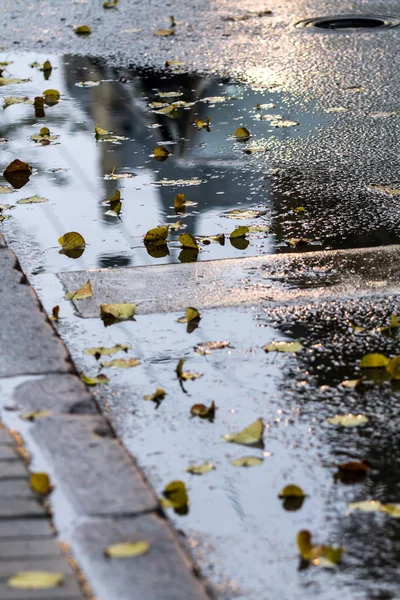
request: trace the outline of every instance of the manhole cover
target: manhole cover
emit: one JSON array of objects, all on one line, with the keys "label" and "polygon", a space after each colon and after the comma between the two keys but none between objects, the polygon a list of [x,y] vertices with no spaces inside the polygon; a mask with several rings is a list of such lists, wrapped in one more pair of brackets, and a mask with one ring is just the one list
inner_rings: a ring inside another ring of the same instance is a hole
[{"label": "manhole cover", "polygon": [[336,16],[331,16],[307,19],[297,23],[295,26],[298,28],[303,28],[321,30],[332,30],[336,31],[354,29],[352,30],[369,29],[383,29],[397,27],[399,24],[399,20],[392,17],[371,15],[338,15]]}]

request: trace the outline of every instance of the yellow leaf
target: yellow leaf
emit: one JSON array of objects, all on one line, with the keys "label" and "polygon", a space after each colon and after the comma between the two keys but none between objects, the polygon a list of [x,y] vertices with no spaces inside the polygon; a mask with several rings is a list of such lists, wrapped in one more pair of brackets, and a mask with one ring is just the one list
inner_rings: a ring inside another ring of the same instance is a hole
[{"label": "yellow leaf", "polygon": [[281,491],[279,495],[279,498],[289,498],[300,497],[304,497],[305,495],[303,491],[299,486],[291,484],[284,487]]},{"label": "yellow leaf", "polygon": [[76,300],[80,300],[91,297],[93,296],[91,284],[90,280],[88,280],[84,286],[83,286],[75,292],[71,292],[66,294],[66,299]]},{"label": "yellow leaf", "polygon": [[301,343],[297,341],[293,342],[276,341],[262,347],[265,352],[296,352],[300,351],[303,347]]},{"label": "yellow leaf", "polygon": [[91,34],[91,30],[88,26],[84,25],[83,25],[76,27],[75,30],[74,30],[76,34],[81,35],[86,35]]},{"label": "yellow leaf", "polygon": [[53,588],[59,586],[63,583],[64,579],[63,573],[56,573],[41,571],[22,571],[10,577],[7,581],[7,585],[12,588],[19,589],[28,589],[37,590]]},{"label": "yellow leaf", "polygon": [[205,404],[196,404],[192,406],[190,412],[192,416],[197,416],[201,418],[210,420],[212,422],[215,417],[216,406],[213,400],[211,404],[208,408]]},{"label": "yellow leaf", "polygon": [[288,240],[287,239],[287,244],[290,246],[298,248],[303,247],[309,245],[310,241],[308,238],[292,238]]},{"label": "yellow leaf", "polygon": [[368,501],[363,501],[351,503],[348,506],[350,510],[356,510],[364,512],[381,512],[389,515],[395,518],[400,518],[400,503],[390,503],[386,504],[378,501],[372,500],[366,500]]},{"label": "yellow leaf", "polygon": [[30,97],[4,97],[3,99],[4,105],[3,103],[3,108],[6,108],[11,105],[16,104],[22,103],[25,104],[32,104],[32,101],[28,98]]},{"label": "yellow leaf", "polygon": [[103,3],[103,8],[108,9],[113,9],[117,8],[118,0],[110,0],[112,1],[107,1]]},{"label": "yellow leaf", "polygon": [[299,207],[291,207],[291,211],[297,213],[303,213],[305,212],[305,208],[301,206]]},{"label": "yellow leaf", "polygon": [[49,476],[45,473],[40,472],[36,472],[31,474],[30,479],[30,486],[33,492],[37,493],[44,496],[49,494],[52,489]]},{"label": "yellow leaf", "polygon": [[386,367],[386,369],[393,378],[397,380],[400,379],[400,357],[395,357],[391,359]]},{"label": "yellow leaf", "polygon": [[185,234],[181,234],[178,238],[178,240],[184,248],[193,248],[197,250],[198,250],[198,245],[196,240],[194,236],[193,235],[188,233],[183,233]]},{"label": "yellow leaf", "polygon": [[346,388],[349,389],[355,389],[361,385],[363,384],[364,379],[362,378],[359,379],[349,380],[345,380],[341,382],[341,385]]},{"label": "yellow leaf", "polygon": [[109,356],[116,353],[120,351],[128,352],[131,348],[131,346],[127,344],[118,344],[112,347],[93,347],[87,348],[83,350],[83,354],[97,357],[104,356]]},{"label": "yellow leaf", "polygon": [[58,90],[54,89],[46,89],[42,94],[46,103],[46,104],[51,105],[58,103],[60,99],[60,93]]},{"label": "yellow leaf", "polygon": [[185,317],[183,317],[179,318],[177,322],[180,323],[187,323],[194,320],[200,320],[201,316],[199,312],[196,308],[190,307],[186,308],[186,313]]},{"label": "yellow leaf", "polygon": [[48,60],[46,60],[43,64],[43,65],[41,69],[43,71],[51,71],[53,67],[52,66],[50,61]]},{"label": "yellow leaf", "polygon": [[270,121],[270,125],[273,126],[271,127],[280,128],[292,127],[298,125],[300,123],[289,120],[281,119],[275,119]]},{"label": "yellow leaf", "polygon": [[136,305],[129,303],[122,303],[120,304],[104,304],[100,305],[100,315],[103,320],[107,320],[108,318],[118,320],[127,320],[132,319],[136,311]]},{"label": "yellow leaf", "polygon": [[203,119],[197,118],[195,119],[194,124],[199,130],[205,128],[209,133],[210,129],[211,121],[209,117],[206,117],[206,121],[201,120]]},{"label": "yellow leaf", "polygon": [[48,199],[36,195],[31,197],[22,199],[17,201],[17,205],[18,204],[22,205],[25,204],[44,203],[48,201]]},{"label": "yellow leaf", "polygon": [[185,484],[181,481],[173,481],[166,486],[163,492],[164,497],[161,501],[161,505],[166,508],[173,508],[181,514],[186,514],[188,511],[189,498],[188,497]]},{"label": "yellow leaf", "polygon": [[301,557],[305,560],[311,561],[316,566],[331,568],[335,567],[341,560],[343,553],[343,548],[330,546],[318,545],[313,545],[311,541],[312,537],[309,531],[303,530],[298,533],[297,538],[297,543]]},{"label": "yellow leaf", "polygon": [[154,149],[153,153],[153,157],[157,160],[162,161],[166,160],[171,153],[168,149],[162,146],[158,146]]},{"label": "yellow leaf", "polygon": [[183,364],[185,363],[185,359],[181,358],[178,362],[176,369],[176,373],[178,378],[181,380],[193,380],[201,377],[203,373],[186,372],[183,371]]},{"label": "yellow leaf", "polygon": [[230,235],[230,239],[241,238],[245,237],[249,232],[249,228],[245,226],[238,226]]},{"label": "yellow leaf", "polygon": [[101,363],[101,367],[108,368],[106,367],[123,368],[131,368],[139,365],[141,361],[136,358],[125,359],[119,358],[121,359],[114,359],[110,361],[106,361]]},{"label": "yellow leaf", "polygon": [[102,127],[97,126],[96,125],[94,129],[96,136],[110,135],[109,134],[110,132],[101,128]]},{"label": "yellow leaf", "polygon": [[365,331],[365,328],[357,325],[351,321],[349,321],[350,326],[352,329],[354,333],[361,333]]},{"label": "yellow leaf", "polygon": [[155,228],[149,230],[144,237],[144,244],[155,245],[164,244],[168,237],[169,226],[162,226]]},{"label": "yellow leaf", "polygon": [[162,388],[157,388],[155,392],[150,395],[146,395],[142,398],[147,401],[154,401],[158,406],[160,402],[165,398],[166,394],[165,390]]},{"label": "yellow leaf", "polygon": [[194,349],[197,354],[204,355],[210,354],[212,351],[225,348],[230,347],[230,341],[210,341],[208,342],[204,342],[196,345]]},{"label": "yellow leaf", "polygon": [[80,248],[85,248],[86,244],[84,238],[79,233],[75,232],[70,232],[65,234],[58,239],[58,243],[61,245],[64,250],[72,250]]},{"label": "yellow leaf", "polygon": [[248,467],[257,466],[262,464],[264,459],[259,457],[253,456],[246,456],[248,457],[244,457],[232,460],[231,463],[232,465],[240,467]]},{"label": "yellow leaf", "polygon": [[223,436],[223,440],[231,443],[235,443],[245,445],[254,445],[262,443],[264,430],[264,424],[263,419],[259,418],[254,422],[243,430],[236,434],[228,434]]},{"label": "yellow leaf", "polygon": [[109,380],[105,375],[101,374],[96,377],[89,377],[83,374],[81,374],[81,378],[84,383],[89,386],[93,386],[101,384],[105,384],[109,382]]},{"label": "yellow leaf", "polygon": [[25,413],[21,415],[21,419],[29,421],[35,421],[39,419],[44,418],[51,415],[53,411],[44,409],[42,410],[30,411]]},{"label": "yellow leaf", "polygon": [[333,425],[336,425],[344,427],[353,427],[362,425],[368,422],[368,418],[360,414],[356,415],[349,413],[350,414],[336,415],[335,417],[327,419],[327,422]]},{"label": "yellow leaf", "polygon": [[204,462],[203,464],[199,465],[191,465],[186,468],[185,467],[185,471],[190,473],[193,474],[201,475],[209,472],[215,469],[214,465],[208,462]]},{"label": "yellow leaf", "polygon": [[105,551],[105,556],[112,558],[129,558],[139,556],[148,553],[150,548],[150,544],[147,541],[143,540],[138,542],[130,543],[121,543],[113,544],[107,547]]},{"label": "yellow leaf", "polygon": [[170,36],[175,34],[175,30],[173,29],[168,29],[166,30],[157,30],[153,32],[153,35],[160,36]]},{"label": "yellow leaf", "polygon": [[399,323],[398,316],[394,314],[392,314],[390,318],[390,325],[379,328],[381,333],[386,333],[390,334],[392,330],[392,329],[396,329],[399,327]]},{"label": "yellow leaf", "polygon": [[168,179],[164,179],[154,182],[159,185],[170,186],[182,186],[199,185],[206,182],[203,180],[197,178],[193,178],[193,179],[186,180],[182,179],[172,180]]},{"label": "yellow leaf", "polygon": [[309,531],[303,530],[297,534],[297,544],[301,557],[306,560],[310,560],[312,557],[312,551],[313,547],[311,541],[312,537]]},{"label": "yellow leaf", "polygon": [[360,368],[368,368],[387,367],[389,363],[389,359],[382,354],[376,353],[370,353],[363,356],[360,363]]},{"label": "yellow leaf", "polygon": [[250,219],[259,217],[264,215],[266,211],[257,210],[253,209],[234,209],[227,211],[222,215],[231,219]]},{"label": "yellow leaf", "polygon": [[247,141],[250,137],[250,133],[248,129],[244,127],[238,127],[235,132],[235,136],[238,141]]}]

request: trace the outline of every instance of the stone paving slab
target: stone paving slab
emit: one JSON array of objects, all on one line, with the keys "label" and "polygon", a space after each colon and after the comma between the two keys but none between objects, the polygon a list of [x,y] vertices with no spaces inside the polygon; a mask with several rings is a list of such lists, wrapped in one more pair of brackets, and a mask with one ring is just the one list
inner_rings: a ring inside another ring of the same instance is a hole
[{"label": "stone paving slab", "polygon": [[42,539],[28,539],[0,540],[0,561],[5,560],[18,560],[27,558],[44,559],[50,558],[56,556],[61,556],[61,550],[55,539],[44,538]]},{"label": "stone paving slab", "polygon": [[0,445],[0,461],[5,461],[16,460],[17,457],[15,451],[8,445]]},{"label": "stone paving slab", "polygon": [[6,444],[9,445],[13,445],[14,441],[12,437],[8,431],[0,425],[0,444],[2,445]]},{"label": "stone paving slab", "polygon": [[2,497],[7,497],[20,499],[23,498],[30,498],[32,495],[31,488],[30,490],[28,479],[26,478],[24,479],[10,479],[0,485],[0,503]]},{"label": "stone paving slab", "polygon": [[[27,478],[28,476],[26,469],[21,460],[16,460],[12,461],[3,461],[0,465],[0,483],[2,479],[22,478]],[[2,485],[6,485],[6,483],[2,483]]]},{"label": "stone paving slab", "polygon": [[48,321],[45,314],[41,310],[36,295],[26,282],[22,272],[18,269],[18,265],[14,254],[6,248],[0,248],[0,270],[2,279],[0,289],[0,312],[8,317],[2,319],[2,324],[0,330],[0,376],[5,377],[30,374],[36,374],[58,372],[67,372],[71,370],[71,366],[67,359],[67,352]]},{"label": "stone paving slab", "polygon": [[[4,497],[0,496],[0,519],[8,518],[6,519],[21,518],[31,518],[46,517],[47,513],[44,507],[34,498],[28,498]],[[6,482],[2,482],[1,485],[6,485]]]},{"label": "stone paving slab", "polygon": [[[74,544],[80,549],[81,563],[89,578],[96,573],[106,600],[132,600],[133,597],[148,600],[204,600],[208,597],[201,582],[190,569],[190,562],[167,523],[167,521],[156,515],[145,515],[128,519],[92,519],[76,527],[73,533]],[[111,543],[145,540],[151,545],[148,554],[125,560],[113,560],[105,557],[104,550]]]},{"label": "stone paving slab", "polygon": [[96,407],[92,397],[83,383],[75,374],[65,374],[56,376],[50,376],[28,381],[20,385],[15,389],[13,397],[13,402],[24,411],[49,410],[59,413],[88,414],[98,414]]},{"label": "stone paving slab", "polygon": [[45,454],[57,478],[56,486],[61,487],[79,514],[90,515],[130,515],[155,510],[158,503],[125,451],[115,438],[102,417],[80,416],[61,416],[41,419],[34,423],[32,435]]},{"label": "stone paving slab", "polygon": [[342,297],[356,295],[372,295],[378,292],[400,292],[400,246],[388,246],[387,247],[274,255],[193,263],[148,266],[61,273],[57,274],[67,292],[75,292],[90,278],[93,291],[93,297],[73,302],[79,315],[86,318],[99,317],[99,306],[103,303],[131,302],[137,305],[137,314],[173,312],[184,309],[188,306],[195,306],[200,309],[222,307],[256,303],[263,300],[278,302],[306,300],[317,297]]},{"label": "stone paving slab", "polygon": [[46,538],[54,536],[54,532],[50,525],[50,522],[46,519],[25,519],[4,520],[0,520],[0,540],[7,539],[22,539],[27,540],[33,538]]}]

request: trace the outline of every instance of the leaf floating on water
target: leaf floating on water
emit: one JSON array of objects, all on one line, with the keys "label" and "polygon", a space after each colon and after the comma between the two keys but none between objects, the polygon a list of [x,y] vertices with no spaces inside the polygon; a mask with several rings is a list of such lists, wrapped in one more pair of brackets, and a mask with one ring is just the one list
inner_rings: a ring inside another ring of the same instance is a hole
[{"label": "leaf floating on water", "polygon": [[165,508],[173,508],[176,513],[183,515],[188,514],[189,500],[187,493],[185,484],[181,481],[173,481],[166,486],[163,492],[164,498],[161,499],[161,506]]},{"label": "leaf floating on water", "polygon": [[181,358],[178,362],[176,369],[176,372],[178,379],[183,380],[193,380],[201,377],[203,373],[197,372],[199,373],[191,372],[192,371],[184,372],[183,370],[183,366],[185,362],[185,359]]},{"label": "leaf floating on water", "polygon": [[388,118],[399,115],[399,111],[398,110],[395,110],[391,111],[380,111],[367,113],[367,116],[375,119],[378,118]]},{"label": "leaf floating on water", "polygon": [[139,556],[148,553],[150,549],[150,543],[144,540],[139,541],[131,543],[121,543],[113,544],[107,547],[104,552],[107,557],[112,558],[130,558]]},{"label": "leaf floating on water", "polygon": [[235,137],[237,141],[244,142],[248,140],[251,136],[251,135],[248,129],[244,127],[240,127],[236,129],[235,133]]},{"label": "leaf floating on water", "polygon": [[53,413],[52,412],[51,410],[42,409],[42,410],[29,411],[21,415],[21,419],[29,421],[35,421],[49,416]]},{"label": "leaf floating on water", "polygon": [[70,292],[65,295],[66,299],[75,300],[82,300],[93,296],[93,294],[90,280],[88,280],[84,286],[83,286],[75,292]]},{"label": "leaf floating on water", "polygon": [[178,323],[189,323],[192,321],[198,321],[201,319],[201,315],[197,309],[192,307],[187,307],[185,317],[182,317],[177,320]]},{"label": "leaf floating on water", "polygon": [[211,97],[200,98],[200,102],[205,102],[209,104],[214,104],[223,102],[230,99],[224,96],[213,96]]},{"label": "leaf floating on water", "polygon": [[270,125],[273,127],[278,128],[285,128],[297,126],[299,125],[299,123],[294,121],[282,119],[275,119],[270,121]]},{"label": "leaf floating on water", "polygon": [[238,226],[232,233],[231,231],[230,238],[231,240],[237,238],[244,238],[249,232],[250,231],[248,227],[244,226]]},{"label": "leaf floating on water", "polygon": [[121,303],[117,304],[100,304],[100,316],[103,321],[105,326],[113,324],[119,321],[129,320],[133,320],[136,310],[136,305],[129,303]]},{"label": "leaf floating on water", "polygon": [[391,334],[393,329],[398,329],[399,325],[399,320],[397,315],[393,313],[390,317],[390,325],[386,326],[380,328],[380,332],[384,334]]},{"label": "leaf floating on water", "polygon": [[125,369],[135,367],[139,365],[140,365],[140,360],[136,358],[123,359],[121,358],[119,359],[117,358],[110,361],[106,361],[101,363],[100,366],[103,368],[107,368],[111,367],[116,368],[123,368]]},{"label": "leaf floating on water", "polygon": [[286,243],[290,246],[298,248],[305,247],[309,245],[310,241],[308,238],[292,238],[286,241]]},{"label": "leaf floating on water", "polygon": [[117,142],[122,141],[128,139],[126,136],[122,136],[113,134],[113,132],[105,130],[99,126],[95,126],[94,130],[95,134],[96,140],[103,142]]},{"label": "leaf floating on water", "polygon": [[194,349],[197,354],[203,355],[210,354],[212,351],[225,348],[230,347],[230,341],[210,341],[208,342],[204,342],[196,345]]},{"label": "leaf floating on water", "polygon": [[345,484],[349,484],[358,483],[364,480],[365,476],[372,470],[370,463],[366,460],[362,461],[351,461],[338,465],[337,464],[338,470],[334,475],[335,481],[338,480]]},{"label": "leaf floating on water", "polygon": [[58,239],[58,243],[62,246],[63,250],[68,251],[78,249],[82,249],[86,247],[86,243],[82,235],[76,232],[68,232],[62,236]]},{"label": "leaf floating on water", "polygon": [[344,387],[348,389],[354,389],[358,388],[363,385],[364,379],[362,378],[358,378],[360,379],[346,380],[342,381],[341,384]]},{"label": "leaf floating on water", "polygon": [[51,487],[50,479],[47,473],[39,472],[35,472],[30,475],[30,486],[33,492],[45,496],[49,494],[52,490],[52,485]]},{"label": "leaf floating on water", "polygon": [[344,113],[349,111],[351,109],[344,107],[340,106],[338,107],[333,107],[325,109],[325,112],[330,113]]},{"label": "leaf floating on water", "polygon": [[164,37],[173,35],[175,34],[175,30],[173,29],[160,29],[162,30],[157,30],[153,32],[153,35],[158,36]]},{"label": "leaf floating on water", "polygon": [[157,388],[155,392],[152,394],[143,396],[144,400],[147,401],[151,401],[155,403],[157,408],[165,397],[166,393],[164,389],[162,388]]},{"label": "leaf floating on water", "polygon": [[210,420],[208,421],[213,422],[215,418],[215,414],[216,408],[214,401],[213,400],[211,404],[208,408],[205,404],[196,404],[192,406],[190,412],[192,416],[196,416],[200,418]]},{"label": "leaf floating on water", "polygon": [[397,188],[390,185],[376,184],[370,184],[367,186],[367,190],[374,192],[382,193],[382,194],[390,196],[396,196],[400,195],[400,188]]},{"label": "leaf floating on water", "polygon": [[223,216],[232,219],[248,219],[257,218],[267,213],[265,211],[249,209],[234,209],[223,213]]},{"label": "leaf floating on water", "polygon": [[185,471],[195,475],[201,475],[213,471],[211,470],[215,470],[215,466],[211,463],[207,461],[200,465],[189,465],[189,466],[185,468]]},{"label": "leaf floating on water", "polygon": [[0,194],[2,194],[11,193],[15,191],[13,188],[6,186],[0,186]]},{"label": "leaf floating on water", "polygon": [[391,359],[386,367],[386,369],[388,372],[394,379],[399,380],[400,378],[400,357],[395,357]]},{"label": "leaf floating on water", "polygon": [[360,414],[359,415],[355,415],[351,413],[347,414],[339,415],[335,415],[335,417],[327,418],[327,422],[330,424],[335,425],[342,427],[356,427],[368,423],[368,418]]},{"label": "leaf floating on water", "polygon": [[199,185],[206,182],[207,181],[196,178],[195,178],[187,180],[181,179],[174,180],[164,179],[154,182],[154,183],[158,185],[171,186],[184,186]]},{"label": "leaf floating on water", "polygon": [[110,132],[101,128],[102,127],[97,126],[96,125],[94,129],[96,136],[100,136],[109,135]]},{"label": "leaf floating on water", "polygon": [[302,206],[298,207],[291,207],[291,211],[296,213],[301,214],[305,213],[305,208]]},{"label": "leaf floating on water", "polygon": [[177,210],[184,208],[187,206],[193,206],[198,204],[187,199],[183,193],[179,193],[175,196],[174,203],[174,208]]},{"label": "leaf floating on water", "polygon": [[131,173],[115,173],[115,167],[112,172],[109,174],[104,175],[104,180],[120,180],[133,178],[135,175]]},{"label": "leaf floating on water", "polygon": [[11,105],[16,104],[33,104],[33,102],[28,98],[30,97],[17,97],[13,96],[15,97],[4,97],[3,100],[4,103],[3,106],[4,109]]},{"label": "leaf floating on water", "polygon": [[110,356],[120,351],[128,352],[132,347],[131,345],[127,344],[118,344],[112,347],[102,347],[104,346],[97,347],[93,347],[87,348],[83,350],[83,354],[93,356],[97,359],[101,356]]},{"label": "leaf floating on water", "polygon": [[86,25],[79,25],[81,26],[77,26],[74,30],[77,35],[87,35],[91,34],[91,28]]},{"label": "leaf floating on water", "polygon": [[11,588],[20,589],[35,590],[50,589],[62,585],[64,578],[64,573],[56,573],[44,571],[22,571],[15,574],[7,580],[7,585]]},{"label": "leaf floating on water", "polygon": [[45,103],[50,106],[54,105],[58,103],[60,99],[60,93],[58,90],[54,89],[47,89],[41,94],[44,98]]},{"label": "leaf floating on water", "polygon": [[297,545],[302,559],[309,561],[316,566],[319,566],[327,568],[334,568],[341,560],[343,553],[343,548],[330,546],[317,545],[313,545],[311,541],[312,537],[309,531],[303,530],[297,534]]},{"label": "leaf floating on water", "polygon": [[262,347],[265,352],[299,352],[303,347],[301,343],[297,341],[293,342],[276,341]]},{"label": "leaf floating on water", "polygon": [[174,223],[170,223],[169,225],[169,229],[174,231],[175,229],[176,231],[178,230],[186,228],[186,224],[184,224],[182,220],[179,220]]},{"label": "leaf floating on water", "polygon": [[75,86],[85,88],[89,88],[93,87],[98,86],[101,84],[101,81],[91,81],[87,80],[89,81],[83,81],[75,83]]},{"label": "leaf floating on water", "polygon": [[254,446],[263,445],[264,424],[263,419],[259,418],[254,422],[243,430],[236,434],[227,434],[223,436],[223,440],[227,442],[239,444],[244,445]]},{"label": "leaf floating on water", "polygon": [[195,119],[194,124],[197,128],[198,130],[205,129],[209,132],[211,131],[211,121],[209,117],[206,117],[206,119],[204,122],[202,119],[198,118]]},{"label": "leaf floating on water", "polygon": [[57,322],[59,318],[60,307],[61,306],[57,305],[53,307],[52,312],[52,313],[49,317],[50,320],[56,322]]},{"label": "leaf floating on water", "polygon": [[255,456],[247,456],[242,458],[234,459],[230,462],[234,466],[243,467],[247,467],[258,466],[262,464],[264,460],[263,458]]},{"label": "leaf floating on water", "polygon": [[400,503],[388,503],[386,504],[379,501],[371,500],[363,501],[351,503],[348,506],[349,510],[353,511],[353,510],[365,512],[381,512],[389,515],[395,518],[400,518]]},{"label": "leaf floating on water", "polygon": [[387,367],[389,363],[389,359],[385,355],[378,353],[370,353],[363,356],[360,362],[360,368],[374,368]]},{"label": "leaf floating on water", "polygon": [[24,83],[31,81],[31,79],[30,78],[24,79],[9,77],[0,77],[0,86],[13,85]]},{"label": "leaf floating on water", "polygon": [[199,250],[198,245],[196,239],[193,235],[188,233],[183,233],[185,234],[181,234],[178,238],[178,240],[184,248],[192,248],[196,250]]},{"label": "leaf floating on water", "polygon": [[23,205],[24,204],[45,203],[49,200],[46,198],[41,197],[37,195],[34,195],[34,196],[27,198],[22,199],[17,201],[17,204]]},{"label": "leaf floating on water", "polygon": [[280,491],[279,498],[286,498],[301,497],[305,497],[305,495],[303,491],[300,487],[296,485],[291,484],[286,486]]},{"label": "leaf floating on water", "polygon": [[109,378],[102,374],[100,374],[95,377],[89,377],[83,374],[81,374],[81,378],[84,383],[89,386],[93,386],[101,384],[105,384],[109,382]]},{"label": "leaf floating on water", "polygon": [[16,189],[22,188],[29,180],[30,176],[32,173],[32,167],[28,164],[18,159],[15,159],[10,163],[4,171],[3,175],[8,182]]},{"label": "leaf floating on water", "polygon": [[161,98],[179,97],[183,95],[183,93],[179,91],[177,91],[163,92],[158,90],[157,93],[157,95]]},{"label": "leaf floating on water", "polygon": [[157,160],[161,162],[165,161],[171,154],[171,152],[166,148],[162,146],[157,146],[154,150],[152,156]]},{"label": "leaf floating on water", "polygon": [[144,245],[164,245],[168,237],[169,227],[167,226],[163,226],[155,228],[149,230],[144,237]]}]

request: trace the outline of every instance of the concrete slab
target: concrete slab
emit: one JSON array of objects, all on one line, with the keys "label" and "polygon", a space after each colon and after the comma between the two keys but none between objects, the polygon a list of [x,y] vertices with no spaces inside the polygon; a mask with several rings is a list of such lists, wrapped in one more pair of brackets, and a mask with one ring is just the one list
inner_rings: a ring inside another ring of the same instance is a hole
[{"label": "concrete slab", "polygon": [[0,540],[5,539],[20,539],[41,538],[54,537],[54,532],[50,526],[50,522],[46,519],[36,519],[24,519],[0,520]]},{"label": "concrete slab", "polygon": [[23,383],[16,388],[13,395],[13,402],[24,411],[30,411],[46,409],[61,413],[86,414],[97,414],[95,402],[78,376],[70,374],[50,376]]},{"label": "concrete slab", "polygon": [[7,377],[28,374],[36,374],[58,372],[67,372],[71,370],[71,366],[67,359],[67,354],[62,344],[56,336],[45,315],[42,311],[33,290],[28,286],[22,273],[18,268],[17,262],[14,254],[6,248],[0,248],[0,271],[2,275],[2,284],[0,290],[0,309],[2,314],[8,317],[3,318],[0,333],[0,377]]},{"label": "concrete slab", "polygon": [[14,461],[4,461],[0,463],[0,481],[4,479],[4,480],[8,479],[19,478],[25,479],[29,476],[24,465],[21,460],[16,460]]},{"label": "concrete slab", "polygon": [[15,559],[18,560],[28,558],[33,558],[37,559],[44,558],[49,558],[57,556],[62,556],[60,547],[57,543],[55,539],[40,538],[38,539],[18,539],[3,541],[0,540],[0,560],[11,560]]},{"label": "concrete slab", "polygon": [[29,486],[28,479],[9,479],[0,486],[0,497],[20,498],[24,498],[31,497],[32,493]]},{"label": "concrete slab", "polygon": [[[39,503],[34,497],[26,498],[16,498],[4,496],[0,496],[0,519],[27,518],[47,517],[47,513],[43,505]],[[2,486],[6,485],[6,482],[1,482]]]},{"label": "concrete slab", "polygon": [[[89,579],[97,582],[107,600],[131,600],[133,591],[135,597],[151,600],[205,600],[209,597],[206,593],[203,585],[191,570],[191,565],[166,521],[156,515],[146,515],[132,519],[96,519],[77,526],[73,533],[74,544],[78,548],[82,567]],[[120,560],[105,558],[104,550],[110,543],[145,540],[150,544],[149,553],[132,559]]]},{"label": "concrete slab", "polygon": [[0,424],[0,445],[4,445],[5,444],[9,445],[13,445],[14,441],[12,437],[8,431]]},{"label": "concrete slab", "polygon": [[86,318],[99,316],[99,306],[103,303],[131,302],[138,305],[137,314],[183,310],[188,306],[195,306],[200,309],[256,303],[265,300],[276,302],[307,300],[318,297],[342,297],[356,295],[373,295],[379,292],[400,292],[400,245],[386,247],[279,255],[179,264],[113,269],[59,273],[58,276],[68,292],[76,291],[90,278],[93,291],[93,297],[73,302],[79,315]]},{"label": "concrete slab", "polygon": [[154,510],[157,506],[157,501],[123,448],[107,427],[103,418],[78,416],[74,417],[59,416],[48,418],[35,422],[32,431],[32,436],[45,454],[52,472],[56,478],[54,484],[63,491],[79,514],[90,515],[129,515]]},{"label": "concrete slab", "polygon": [[[9,445],[0,445],[0,461],[5,461],[16,460],[17,456],[15,452],[11,446]],[[0,471],[1,469],[1,462],[0,464]]]}]

